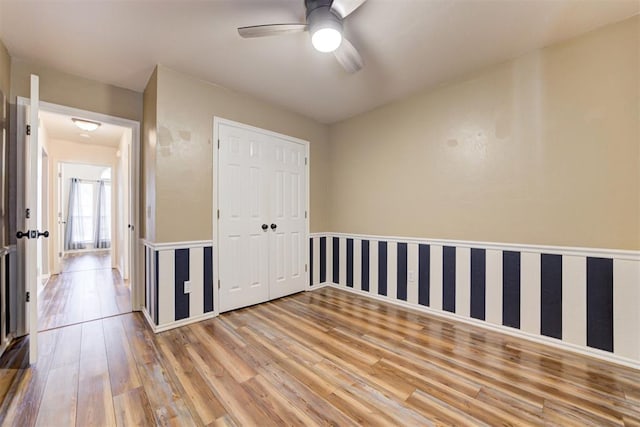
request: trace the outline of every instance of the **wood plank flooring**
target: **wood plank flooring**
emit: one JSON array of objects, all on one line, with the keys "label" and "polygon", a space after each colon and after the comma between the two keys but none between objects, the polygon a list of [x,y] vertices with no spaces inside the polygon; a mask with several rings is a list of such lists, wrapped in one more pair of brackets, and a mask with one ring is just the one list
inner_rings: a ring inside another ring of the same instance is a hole
[{"label": "wood plank flooring", "polygon": [[124,313],[131,311],[130,294],[129,284],[123,280],[118,271],[111,268],[111,259],[108,253],[84,253],[65,257],[62,266],[62,273],[51,277],[48,283],[39,296],[38,307],[38,324],[41,331],[88,321]]},{"label": "wood plank flooring", "polygon": [[154,335],[138,312],[41,332],[39,360],[35,368],[25,368],[27,340],[16,342],[0,361],[0,424],[10,426],[178,425],[182,426],[223,425],[492,425],[640,426],[640,372],[477,328],[398,308],[334,289],[326,288],[223,314],[217,318]]},{"label": "wood plank flooring", "polygon": [[64,256],[61,265],[61,272],[74,272],[96,270],[111,269],[112,267],[110,252],[106,251],[98,251],[96,252],[83,252],[68,254]]}]

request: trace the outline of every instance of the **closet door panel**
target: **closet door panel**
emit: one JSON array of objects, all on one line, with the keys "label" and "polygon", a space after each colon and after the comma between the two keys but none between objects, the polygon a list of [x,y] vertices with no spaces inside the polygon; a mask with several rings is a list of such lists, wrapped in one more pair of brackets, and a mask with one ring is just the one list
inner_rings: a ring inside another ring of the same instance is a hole
[{"label": "closet door panel", "polygon": [[305,146],[300,144],[271,136],[269,143],[273,148],[272,165],[271,211],[272,223],[276,226],[271,231],[270,258],[270,299],[276,298],[304,290],[306,286],[305,263],[306,220],[305,216],[306,186]]},{"label": "closet door panel", "polygon": [[220,311],[223,312],[269,300],[269,233],[261,227],[269,221],[269,207],[270,151],[261,134],[221,123],[219,130],[220,145],[219,156],[219,193],[218,198],[220,217],[218,226],[219,238],[219,247]]}]

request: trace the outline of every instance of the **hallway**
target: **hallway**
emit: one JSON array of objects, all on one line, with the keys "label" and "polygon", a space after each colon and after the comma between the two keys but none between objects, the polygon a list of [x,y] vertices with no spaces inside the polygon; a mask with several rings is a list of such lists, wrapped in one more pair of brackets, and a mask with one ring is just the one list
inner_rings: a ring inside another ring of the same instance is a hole
[{"label": "hallway", "polygon": [[111,259],[109,253],[87,253],[67,256],[63,262],[62,273],[51,278],[45,288],[39,296],[38,305],[38,314],[39,330],[41,331],[103,318],[131,311],[129,283],[124,281],[118,271],[111,268]]}]

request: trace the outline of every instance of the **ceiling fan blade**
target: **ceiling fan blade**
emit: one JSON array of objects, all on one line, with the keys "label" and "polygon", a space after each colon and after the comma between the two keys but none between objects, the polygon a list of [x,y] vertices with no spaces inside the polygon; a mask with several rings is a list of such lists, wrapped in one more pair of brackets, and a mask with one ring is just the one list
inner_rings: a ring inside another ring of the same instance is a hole
[{"label": "ceiling fan blade", "polygon": [[349,73],[354,73],[360,70],[363,66],[363,61],[360,55],[356,49],[348,40],[343,38],[341,45],[334,52],[335,57],[343,68]]},{"label": "ceiling fan blade", "polygon": [[250,38],[280,35],[303,32],[307,30],[307,24],[270,24],[268,25],[262,25],[242,27],[238,28],[239,35],[244,38]]},{"label": "ceiling fan blade", "polygon": [[334,0],[331,6],[331,10],[339,14],[343,18],[345,18],[362,5],[366,0]]}]

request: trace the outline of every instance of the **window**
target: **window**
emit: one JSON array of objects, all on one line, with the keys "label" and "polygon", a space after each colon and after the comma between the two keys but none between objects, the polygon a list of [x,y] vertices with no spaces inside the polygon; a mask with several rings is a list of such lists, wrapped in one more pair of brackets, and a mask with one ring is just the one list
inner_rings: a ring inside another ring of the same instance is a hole
[{"label": "window", "polygon": [[[65,229],[64,246],[65,250],[104,249],[111,247],[111,223],[112,191],[110,182],[105,179],[98,180],[88,179],[71,178],[68,196],[68,209]],[[107,169],[101,177],[110,177],[110,169]]]}]

